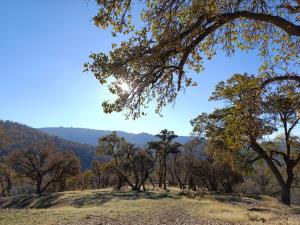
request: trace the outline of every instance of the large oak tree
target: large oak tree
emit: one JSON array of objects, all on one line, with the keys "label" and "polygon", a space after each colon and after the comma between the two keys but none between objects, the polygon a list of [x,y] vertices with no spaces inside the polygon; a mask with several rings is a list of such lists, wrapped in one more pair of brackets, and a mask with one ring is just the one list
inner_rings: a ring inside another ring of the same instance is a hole
[{"label": "large oak tree", "polygon": [[[292,133],[299,123],[300,119],[300,91],[297,83],[284,81],[274,82],[264,87],[264,91],[261,91],[263,81],[253,76],[237,74],[225,82],[219,83],[211,99],[225,102],[225,107],[214,111],[210,114],[202,114],[191,122],[194,127],[194,131],[204,134],[207,139],[215,141],[224,142],[226,151],[238,151],[245,154],[248,150],[252,150],[252,162],[259,159],[263,159],[272,172],[277,182],[281,189],[281,199],[284,204],[290,205],[290,191],[295,178],[295,170],[300,161],[299,138]],[[283,134],[272,142],[268,141],[272,135],[278,134],[278,132]]]},{"label": "large oak tree", "polygon": [[[180,90],[192,85],[196,85],[187,71],[202,72],[204,59],[211,59],[218,49],[223,49],[226,53],[231,54],[238,48],[244,50],[255,48],[259,49],[259,55],[264,59],[261,68],[262,72],[268,71],[268,78],[273,79],[275,72],[281,71],[278,67],[285,70],[299,67],[300,39],[300,0],[230,0],[143,0],[139,1],[127,0],[114,1],[106,0],[96,0],[98,7],[98,12],[94,19],[95,25],[104,28],[111,27],[114,35],[128,35],[120,44],[113,44],[110,54],[100,53],[94,53],[90,55],[91,61],[85,64],[85,69],[92,72],[102,85],[108,83],[109,91],[117,97],[114,102],[104,101],[103,105],[104,111],[108,113],[115,111],[124,111],[126,115],[136,118],[144,114],[144,109],[151,100],[156,99],[158,113],[164,105],[175,100]],[[131,21],[134,15],[138,21],[137,15],[131,13],[133,8],[140,13],[142,22],[136,29]],[[294,79],[300,81],[300,77],[285,74],[284,79]],[[124,82],[128,88],[124,89]]]},{"label": "large oak tree", "polygon": [[54,145],[51,142],[47,141],[45,142],[38,142],[30,146],[26,149],[16,151],[12,153],[9,158],[11,162],[12,166],[20,177],[24,177],[29,179],[35,183],[36,189],[36,193],[40,195],[46,191],[51,184],[58,183],[65,179],[66,177],[73,176],[77,175],[80,171],[80,162],[79,158],[74,155],[74,153],[66,151],[62,152],[58,151]]}]

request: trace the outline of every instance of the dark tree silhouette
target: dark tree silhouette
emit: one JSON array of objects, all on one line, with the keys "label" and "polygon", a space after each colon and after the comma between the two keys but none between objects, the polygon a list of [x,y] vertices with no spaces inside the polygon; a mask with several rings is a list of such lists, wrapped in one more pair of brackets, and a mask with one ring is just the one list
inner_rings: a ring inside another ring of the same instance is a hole
[{"label": "dark tree silhouette", "polygon": [[179,152],[179,148],[181,145],[177,142],[173,142],[173,139],[177,138],[177,134],[176,136],[173,131],[169,131],[165,129],[160,132],[160,134],[155,135],[161,140],[157,141],[149,142],[148,145],[149,149],[151,149],[155,150],[156,160],[157,160],[159,165],[158,164],[159,187],[162,188],[162,185],[166,190],[166,183],[167,163],[167,156],[170,154],[175,154]]},{"label": "dark tree silhouette", "polygon": [[29,178],[35,183],[36,187],[36,193],[40,195],[47,190],[47,189],[51,184],[59,182],[64,179],[68,176],[73,176],[79,173],[80,169],[80,161],[73,153],[69,152],[59,152],[51,142],[40,142],[42,143],[37,143],[29,147],[28,149],[16,151],[11,154],[9,160],[11,161],[12,165],[16,172],[19,176]]}]

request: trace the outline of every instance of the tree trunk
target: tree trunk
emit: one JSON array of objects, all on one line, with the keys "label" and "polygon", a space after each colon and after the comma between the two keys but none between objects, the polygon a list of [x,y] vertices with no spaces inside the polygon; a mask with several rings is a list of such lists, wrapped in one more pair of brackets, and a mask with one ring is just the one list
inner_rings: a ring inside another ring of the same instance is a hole
[{"label": "tree trunk", "polygon": [[97,184],[98,190],[101,186],[101,175],[98,175],[98,180]]},{"label": "tree trunk", "polygon": [[287,174],[288,178],[287,182],[285,182],[280,172],[274,164],[270,158],[267,154],[256,142],[252,142],[252,147],[254,150],[256,152],[263,158],[273,173],[277,181],[281,188],[281,199],[282,203],[287,205],[290,206],[290,193],[291,185],[293,181],[293,172],[291,167],[290,162],[286,162],[287,164]]},{"label": "tree trunk", "polygon": [[189,181],[189,185],[188,189],[191,190],[196,191],[196,185],[194,181],[193,176],[190,176]]},{"label": "tree trunk", "polygon": [[140,192],[140,186],[138,185],[136,185],[132,187],[132,190],[135,191]]},{"label": "tree trunk", "polygon": [[281,199],[282,203],[289,206],[291,205],[290,190],[291,188],[287,186],[283,187],[281,187]]},{"label": "tree trunk", "polygon": [[41,184],[42,186],[42,180],[40,179],[38,179],[36,183],[36,194],[41,195],[42,193]]},{"label": "tree trunk", "polygon": [[211,191],[216,192],[218,189],[218,185],[216,181],[215,182],[215,178],[211,178],[213,179],[209,179],[209,191]]},{"label": "tree trunk", "polygon": [[232,184],[231,186],[230,182],[228,182],[224,181],[226,182],[221,182],[221,184],[223,187],[225,193],[232,193],[233,191]]},{"label": "tree trunk", "polygon": [[154,189],[155,187],[155,185],[151,177],[149,175],[148,178],[153,187]]},{"label": "tree trunk", "polygon": [[120,190],[123,185],[123,180],[121,176],[118,176],[118,183],[116,189],[119,190]]},{"label": "tree trunk", "polygon": [[159,187],[162,188],[162,180],[163,178],[162,179],[163,173],[163,168],[162,164],[163,166],[162,162],[160,162],[159,173]]},{"label": "tree trunk", "polygon": [[166,186],[166,174],[167,170],[166,166],[166,162],[164,159],[163,172],[163,179],[164,189],[168,188]]}]

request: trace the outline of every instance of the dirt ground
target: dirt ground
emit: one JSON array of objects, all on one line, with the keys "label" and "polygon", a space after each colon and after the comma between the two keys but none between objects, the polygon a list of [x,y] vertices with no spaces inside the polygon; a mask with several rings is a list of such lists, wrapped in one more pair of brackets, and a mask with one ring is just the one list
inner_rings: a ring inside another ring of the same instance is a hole
[{"label": "dirt ground", "polygon": [[86,218],[80,220],[67,223],[67,225],[146,225],[144,224],[151,225],[225,225],[242,224],[240,223],[228,222],[224,222],[206,218],[201,218],[203,219],[198,218],[194,218],[183,210],[180,206],[175,208],[173,208],[154,213],[150,213],[145,215],[136,215],[138,214],[132,215],[122,216],[114,218],[113,217],[101,216],[87,215]]}]

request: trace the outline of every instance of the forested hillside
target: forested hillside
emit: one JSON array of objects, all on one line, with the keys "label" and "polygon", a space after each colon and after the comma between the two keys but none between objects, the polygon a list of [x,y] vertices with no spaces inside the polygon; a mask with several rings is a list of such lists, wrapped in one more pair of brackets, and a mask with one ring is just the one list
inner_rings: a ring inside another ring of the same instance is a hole
[{"label": "forested hillside", "polygon": [[44,141],[50,139],[51,142],[55,144],[57,148],[63,151],[68,150],[74,152],[76,156],[80,157],[81,163],[81,168],[84,169],[90,167],[92,160],[96,158],[95,147],[90,145],[84,144],[80,144],[75,142],[67,141],[58,137],[47,134],[38,130],[25,125],[9,121],[0,121],[0,125],[3,127],[5,135],[6,135],[10,145],[6,145],[5,148],[1,149],[1,154],[5,154],[12,151],[17,150],[23,149],[27,147],[36,142]]}]

